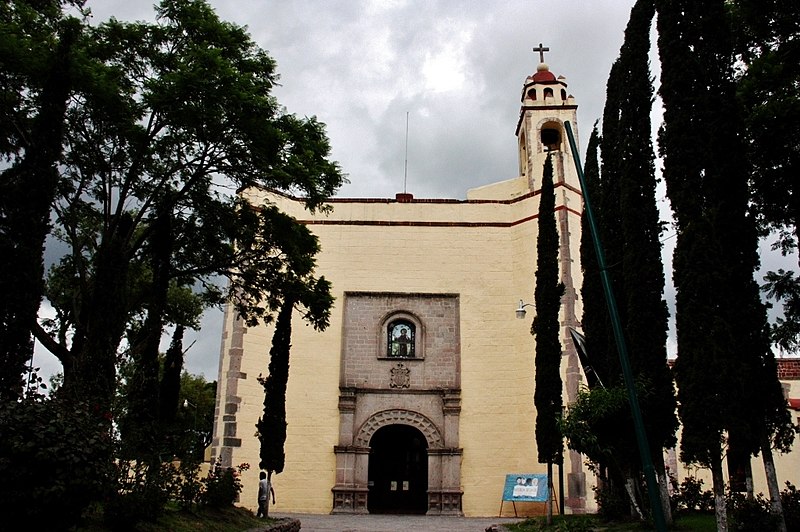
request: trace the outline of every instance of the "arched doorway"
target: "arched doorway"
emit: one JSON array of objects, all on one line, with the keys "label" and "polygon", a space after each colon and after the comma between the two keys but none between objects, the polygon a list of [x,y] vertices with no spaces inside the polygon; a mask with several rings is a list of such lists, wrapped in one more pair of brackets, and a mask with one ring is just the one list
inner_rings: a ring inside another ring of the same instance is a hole
[{"label": "arched doorway", "polygon": [[370,513],[388,513],[425,514],[427,509],[428,471],[427,440],[418,429],[408,425],[396,424],[382,427],[376,431],[370,441],[370,448],[368,470],[368,509]]}]

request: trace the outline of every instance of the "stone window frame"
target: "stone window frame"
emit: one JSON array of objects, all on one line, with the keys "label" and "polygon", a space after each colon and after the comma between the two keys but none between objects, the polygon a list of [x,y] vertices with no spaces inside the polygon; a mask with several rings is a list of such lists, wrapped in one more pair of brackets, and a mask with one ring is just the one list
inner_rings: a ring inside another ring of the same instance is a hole
[{"label": "stone window frame", "polygon": [[[389,312],[380,320],[377,335],[377,358],[382,360],[403,361],[407,361],[424,360],[425,356],[424,348],[425,342],[425,328],[420,318],[408,311],[401,310]],[[415,339],[415,357],[396,357],[389,356],[387,351],[389,343],[388,332],[388,328],[389,324],[397,320],[404,320],[409,322],[414,325],[415,329],[414,335]]]}]

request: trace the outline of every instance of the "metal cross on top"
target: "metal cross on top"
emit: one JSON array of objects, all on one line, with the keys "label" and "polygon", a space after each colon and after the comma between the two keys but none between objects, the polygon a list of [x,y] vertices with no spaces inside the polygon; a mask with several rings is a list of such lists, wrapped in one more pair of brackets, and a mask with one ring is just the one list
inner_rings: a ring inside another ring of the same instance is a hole
[{"label": "metal cross on top", "polygon": [[543,43],[539,43],[538,47],[534,47],[533,50],[535,52],[539,52],[540,56],[540,63],[544,63],[544,52],[549,52],[551,48],[547,47],[543,47]]}]

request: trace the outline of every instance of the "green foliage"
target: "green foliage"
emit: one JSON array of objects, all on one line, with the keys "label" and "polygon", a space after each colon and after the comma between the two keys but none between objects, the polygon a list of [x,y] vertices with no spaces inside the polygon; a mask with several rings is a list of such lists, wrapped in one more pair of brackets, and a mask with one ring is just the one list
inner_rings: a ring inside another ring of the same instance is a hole
[{"label": "green foliage", "polygon": [[[770,502],[763,494],[759,493],[754,498],[750,498],[744,493],[727,491],[726,496],[726,508],[728,513],[730,530],[759,532],[769,530],[777,530],[777,520],[771,513]],[[673,494],[671,498],[672,509],[682,516],[701,513],[713,515],[715,506],[714,496],[711,490],[703,490],[703,480],[692,477],[686,477],[679,485],[673,480]],[[781,498],[787,530],[797,530],[800,523],[800,493],[791,483],[787,482],[786,487],[781,493]],[[679,521],[683,522],[684,518],[680,516]]]},{"label": "green foliage", "polygon": [[589,532],[597,529],[599,523],[596,517],[588,515],[566,515],[564,516],[554,516],[552,520],[552,524],[548,525],[544,518],[531,518],[518,523],[511,523],[504,525],[504,528],[516,532],[529,532],[546,531],[544,530],[559,532]]},{"label": "green foliage", "polygon": [[0,401],[0,471],[3,481],[0,485],[0,511],[19,520],[35,519],[38,527],[58,529],[77,523],[82,513],[92,501],[102,499],[113,490],[114,473],[109,460],[112,448],[109,422],[111,416],[90,405],[40,397],[28,398],[16,402]]},{"label": "green foliage", "polygon": [[664,122],[659,136],[667,193],[676,217],[678,235],[673,265],[676,290],[676,326],[678,333],[678,358],[674,366],[682,425],[681,460],[711,466],[719,480],[721,448],[728,438],[734,438],[739,449],[752,455],[770,440],[781,447],[791,442],[791,421],[777,381],[776,365],[769,344],[765,310],[753,275],[758,266],[756,222],[748,213],[749,204],[747,147],[743,144],[743,123],[735,93],[733,38],[724,0],[700,3],[675,0],[657,0],[659,49],[662,66],[661,93],[664,104]]},{"label": "green foliage", "polygon": [[598,486],[594,486],[593,489],[598,506],[598,515],[607,521],[630,517],[631,509],[630,501],[625,491],[608,482],[606,482]]},{"label": "green foliage", "polygon": [[558,259],[559,243],[554,210],[555,204],[552,159],[548,156],[544,166],[539,208],[538,225],[536,283],[534,295],[536,314],[532,324],[531,332],[536,335],[534,403],[537,411],[536,424],[536,438],[539,463],[562,463],[563,444],[559,422],[562,409],[562,383],[560,375],[561,347],[559,336],[559,312],[564,285],[559,282]]},{"label": "green foliage", "polygon": [[34,353],[30,326],[35,322],[43,292],[43,251],[59,176],[55,166],[61,162],[65,111],[78,74],[76,56],[84,24],[62,11],[67,4],[79,5],[83,3],[52,0],[29,2],[18,0],[0,5],[0,55],[3,59],[0,75],[0,114],[3,118],[0,128],[0,156],[5,163],[0,174],[0,269],[5,273],[0,280],[0,290],[5,295],[0,304],[0,398],[14,400],[21,396],[25,364]]},{"label": "green foliage", "polygon": [[206,478],[202,479],[203,489],[200,495],[200,503],[205,506],[211,508],[223,508],[232,506],[237,501],[242,489],[241,478],[241,473],[249,469],[249,464],[244,463],[234,468],[223,468],[218,460],[210,470]]},{"label": "green foliage", "polygon": [[728,492],[726,495],[726,506],[729,519],[729,530],[733,531],[750,532],[761,532],[771,530],[778,530],[778,521],[776,517],[770,514],[770,502],[760,493],[753,498],[749,498],[744,494],[737,492]]},{"label": "green foliage", "polygon": [[291,344],[291,323],[293,308],[293,301],[290,297],[284,304],[280,311],[273,335],[272,344],[270,351],[269,373],[266,378],[259,376],[259,381],[264,388],[265,392],[263,415],[259,419],[256,425],[257,433],[260,443],[260,459],[259,468],[267,471],[269,475],[282,472],[285,464],[286,416],[285,401],[289,370],[289,359]]},{"label": "green foliage", "polygon": [[123,461],[119,461],[119,469],[118,488],[113,494],[105,500],[103,505],[105,522],[114,529],[131,529],[137,524],[143,521],[155,522],[161,514],[168,499],[164,481],[165,477],[161,475],[152,475],[149,466],[133,461]]},{"label": "green foliage", "polygon": [[798,218],[800,214],[800,197],[796,176],[800,168],[800,154],[797,149],[800,137],[795,126],[800,118],[800,51],[796,41],[800,33],[800,8],[796,3],[771,0],[737,0],[728,4],[734,26],[736,60],[740,61],[741,68],[737,72],[737,94],[744,119],[748,158],[751,166],[750,177],[753,210],[763,234],[774,231],[778,238],[776,244],[785,253],[798,247]]},{"label": "green foliage", "polygon": [[[177,504],[180,508],[201,512],[209,509],[218,510],[229,508],[236,502],[242,489],[241,474],[249,468],[249,464],[241,464],[235,468],[223,468],[218,461],[210,470],[206,477],[199,477],[200,465],[198,461],[186,460],[179,462],[165,462],[160,465],[158,475],[152,475],[149,466],[134,461],[120,460],[119,465],[118,490],[103,502],[104,522],[113,530],[133,529],[139,525],[150,526],[162,518],[172,504]],[[151,482],[152,477],[158,479],[157,483]]]},{"label": "green foliage", "polygon": [[673,486],[673,493],[670,498],[671,505],[674,512],[690,513],[695,512],[713,513],[715,504],[714,499],[714,495],[712,491],[703,489],[703,480],[692,477],[687,477],[679,484],[672,478]]},{"label": "green foliage", "polygon": [[[630,446],[629,439],[620,437],[621,426],[618,422],[622,414],[627,413],[628,419],[628,426],[632,431],[632,420],[628,403],[627,393],[624,387],[619,386],[608,388],[580,389],[576,402],[570,404],[562,424],[563,435],[567,438],[568,447],[585,455],[594,464],[615,464],[619,456],[637,452],[634,447]],[[621,448],[621,444],[628,445]]]},{"label": "green foliage", "polygon": [[[126,528],[138,532],[240,532],[244,530],[261,529],[270,527],[276,521],[267,519],[258,518],[250,511],[244,508],[234,506],[220,509],[197,507],[189,509],[174,505],[168,505],[156,520],[148,522],[142,522]],[[100,532],[111,531],[116,532],[127,529],[113,528],[106,523],[102,514],[102,507],[98,506],[86,515],[83,524],[76,528],[74,532]]]},{"label": "green foliage", "polygon": [[800,491],[798,491],[794,485],[787,481],[786,483],[786,487],[781,493],[781,499],[786,526],[788,531],[793,531],[800,530]]},{"label": "green foliage", "polygon": [[764,278],[765,282],[763,290],[770,299],[783,302],[783,316],[778,318],[771,328],[771,336],[773,341],[783,349],[791,352],[800,349],[800,276],[795,276],[794,272],[780,269],[776,272],[769,271]]},{"label": "green foliage", "polygon": [[[591,155],[586,164],[588,195],[599,200],[596,205],[599,234],[609,266],[606,272],[617,302],[617,308],[624,330],[633,373],[637,380],[648,382],[647,392],[639,400],[655,471],[663,470],[661,449],[674,444],[677,421],[672,377],[667,365],[666,339],[668,314],[663,292],[665,283],[660,244],[661,226],[656,200],[656,183],[649,115],[653,97],[652,80],[649,69],[650,28],[654,14],[653,0],[639,0],[633,6],[625,32],[625,39],[609,75],[601,138],[595,130],[590,141]],[[593,435],[576,433],[572,444],[591,449],[596,466],[607,472],[608,480],[599,496],[604,501],[609,515],[616,515],[614,499],[622,500],[622,512],[626,512],[625,494],[621,487],[625,478],[644,479],[635,473],[642,468],[628,407],[620,403],[616,407],[592,412],[588,409],[575,414],[601,417],[603,422],[592,426]],[[583,322],[588,356],[592,369],[606,386],[614,389],[622,383],[621,363],[601,282],[587,224],[583,223],[581,248],[584,282],[583,290],[584,312]],[[610,398],[602,391],[594,398],[599,409]],[[601,147],[601,169],[597,169],[596,152]],[[639,486],[637,492],[644,492],[644,486]]]},{"label": "green foliage", "polygon": [[[32,348],[32,333],[60,359],[65,369],[59,399],[89,405],[101,414],[114,410],[122,438],[118,457],[135,460],[142,467],[109,503],[110,518],[125,521],[162,505],[170,478],[159,467],[163,457],[199,455],[210,437],[210,408],[206,394],[181,397],[178,387],[183,362],[182,331],[197,326],[201,309],[230,299],[244,319],[269,321],[290,290],[304,319],[320,330],[327,325],[331,306],[330,283],[313,275],[318,242],[306,227],[269,205],[257,210],[232,189],[267,188],[303,198],[308,209],[320,209],[344,180],[319,120],[288,115],[270,92],[278,79],[274,60],[251,39],[246,29],[220,20],[204,0],[162,0],[156,9],[158,19],[153,23],[109,21],[95,24],[69,16],[82,1],[31,1],[13,0],[0,5],[0,49],[3,59],[0,94],[0,153],[8,163],[0,181],[0,244],[5,298],[0,311],[0,396],[17,399],[23,368]],[[101,452],[91,434],[111,434],[110,418],[101,430],[85,430],[80,441],[68,430],[51,442],[32,436],[31,441],[76,462],[74,484],[89,483],[82,468],[91,466],[101,479],[113,462],[110,448]],[[51,226],[59,249],[67,249],[51,270],[43,291],[43,244]],[[176,332],[164,374],[159,374],[158,346],[165,329],[171,325]],[[35,318],[43,293],[56,312],[54,318],[40,327]],[[79,414],[60,410],[59,424],[85,425]],[[215,500],[225,482],[212,479],[205,494]],[[71,496],[91,500],[101,495],[89,485]],[[11,414],[9,409],[7,441],[16,442]],[[47,484],[47,474],[36,485],[19,484],[30,491]],[[184,398],[196,407],[190,412],[179,411]],[[82,499],[71,506],[74,514],[86,505]],[[121,359],[131,363],[119,374]],[[20,450],[8,442],[8,455]],[[40,416],[31,406],[27,417]]]},{"label": "green foliage", "polygon": [[[610,355],[607,352],[611,344],[609,339],[610,331],[610,323],[595,250],[587,214],[584,209],[581,219],[581,233],[580,252],[583,281],[581,292],[583,303],[582,325],[586,343],[586,349],[589,365],[592,369],[592,375],[597,375],[601,382],[607,377],[606,361]],[[586,186],[585,194],[590,198],[595,209],[598,220],[602,219],[605,210],[602,206],[600,171],[598,163],[598,150],[600,142],[600,136],[595,122],[589,141],[584,171]],[[587,382],[594,387],[596,379],[587,374]]]},{"label": "green foliage", "polygon": [[213,430],[215,404],[216,400],[216,382],[207,382],[202,375],[194,375],[184,371],[181,377],[180,392],[178,400],[178,409],[173,430],[189,436],[188,444],[183,452],[178,449],[174,454],[177,458],[184,459],[193,458],[197,460],[202,460],[205,449],[210,444]]}]

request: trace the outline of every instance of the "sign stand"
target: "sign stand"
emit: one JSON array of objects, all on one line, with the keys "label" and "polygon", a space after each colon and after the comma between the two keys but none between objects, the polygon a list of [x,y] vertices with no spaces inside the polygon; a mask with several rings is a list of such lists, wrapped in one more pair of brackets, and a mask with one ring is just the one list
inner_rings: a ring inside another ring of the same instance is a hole
[{"label": "sign stand", "polygon": [[498,517],[501,517],[504,504],[506,501],[512,502],[515,517],[518,517],[516,506],[516,501],[525,502],[547,502],[548,498],[554,498],[554,490],[552,484],[548,485],[547,474],[527,474],[507,474]]}]

